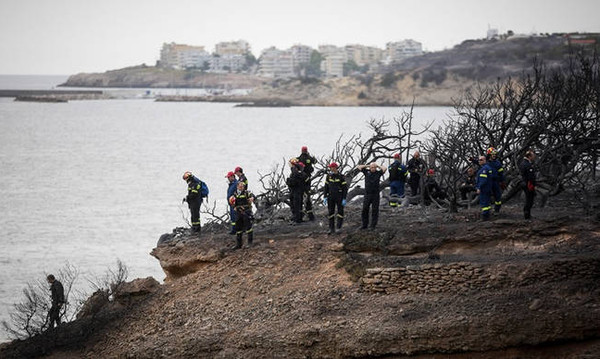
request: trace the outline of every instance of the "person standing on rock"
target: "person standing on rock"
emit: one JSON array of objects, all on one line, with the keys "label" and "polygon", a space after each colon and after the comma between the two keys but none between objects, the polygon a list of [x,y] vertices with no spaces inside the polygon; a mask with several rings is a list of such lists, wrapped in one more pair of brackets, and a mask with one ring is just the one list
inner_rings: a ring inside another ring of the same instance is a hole
[{"label": "person standing on rock", "polygon": [[47,277],[47,281],[50,285],[51,298],[52,304],[48,314],[49,322],[49,329],[53,329],[56,323],[56,327],[57,326],[61,325],[60,312],[65,302],[64,291],[63,285],[60,281],[56,280],[54,274],[49,274]]},{"label": "person standing on rock", "polygon": [[344,207],[346,204],[347,189],[348,187],[344,176],[339,171],[339,167],[337,163],[333,162],[328,165],[330,171],[326,176],[324,190],[324,203],[328,206],[329,234],[334,234],[336,230],[335,221],[337,215],[337,229],[340,230],[342,226],[344,218]]},{"label": "person standing on rock", "polygon": [[525,156],[520,165],[520,171],[522,178],[522,186],[525,196],[525,201],[523,210],[524,212],[524,218],[528,220],[531,219],[531,208],[533,207],[535,195],[536,195],[535,189],[536,183],[536,171],[533,163],[536,157],[535,153],[530,150],[526,152]]},{"label": "person standing on rock", "polygon": [[244,232],[247,234],[248,247],[251,247],[253,243],[253,235],[252,222],[253,218],[252,213],[252,204],[254,203],[255,197],[252,193],[247,190],[244,182],[239,181],[237,184],[237,188],[234,194],[229,199],[230,206],[233,206],[236,213],[236,222],[235,226],[236,234],[236,244],[234,250],[242,248],[242,236]]},{"label": "person standing on rock", "polygon": [[183,180],[187,182],[188,188],[188,192],[187,196],[183,198],[182,203],[187,202],[190,210],[192,231],[194,233],[200,234],[201,229],[200,216],[200,208],[203,200],[202,195],[202,181],[197,178],[190,172],[186,171],[183,175]]},{"label": "person standing on rock", "polygon": [[307,146],[301,146],[301,154],[298,158],[299,162],[303,163],[305,165],[304,170],[306,177],[304,187],[304,206],[305,210],[304,212],[307,216],[309,221],[314,221],[315,219],[311,198],[311,177],[314,170],[314,164],[316,163],[316,159],[308,152]]},{"label": "person standing on rock", "polygon": [[393,154],[394,162],[389,166],[390,188],[390,196],[389,205],[392,207],[402,206],[399,202],[404,196],[405,187],[406,179],[408,174],[407,167],[403,165],[400,161],[400,153]]},{"label": "person standing on rock", "polygon": [[305,187],[306,174],[304,171],[305,165],[296,158],[292,158],[289,162],[291,174],[286,180],[290,194],[290,205],[292,213],[292,224],[302,223],[302,212],[303,198]]},{"label": "person standing on rock", "polygon": [[368,165],[358,165],[357,169],[362,172],[365,177],[365,193],[363,201],[362,214],[362,225],[361,229],[366,229],[369,225],[369,212],[371,209],[371,218],[370,227],[375,228],[378,222],[380,197],[380,180],[387,169],[385,166],[380,166],[374,162],[373,162]]},{"label": "person standing on rock", "polygon": [[486,156],[480,156],[478,160],[480,168],[478,171],[476,176],[477,180],[476,187],[479,198],[481,209],[481,219],[485,221],[489,220],[490,216],[491,203],[492,185],[492,174],[493,170],[487,163]]},{"label": "person standing on rock", "polygon": [[411,189],[411,196],[415,196],[419,193],[421,175],[427,167],[427,165],[423,159],[421,159],[419,151],[415,151],[412,158],[407,162],[407,168],[410,173],[409,181],[409,185]]},{"label": "person standing on rock", "polygon": [[229,171],[226,176],[228,182],[227,197],[229,208],[229,212],[231,225],[231,229],[230,234],[236,234],[235,228],[236,220],[236,213],[233,206],[229,203],[229,198],[234,195],[237,188],[237,184],[238,182],[234,173],[234,172]]}]

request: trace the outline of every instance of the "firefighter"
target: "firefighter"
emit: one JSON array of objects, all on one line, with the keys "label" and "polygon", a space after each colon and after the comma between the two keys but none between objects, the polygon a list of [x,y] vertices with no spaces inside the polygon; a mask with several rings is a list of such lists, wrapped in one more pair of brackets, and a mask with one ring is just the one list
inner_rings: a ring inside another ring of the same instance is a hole
[{"label": "firefighter", "polygon": [[491,178],[493,170],[487,163],[485,156],[480,156],[478,160],[480,167],[477,173],[477,181],[476,186],[481,208],[481,216],[482,220],[487,221],[490,217],[492,186],[492,180]]},{"label": "firefighter", "polygon": [[239,182],[243,182],[245,185],[247,189],[248,187],[248,181],[244,173],[242,168],[238,166],[238,167],[235,168],[233,172],[234,172],[237,177],[238,181]]},{"label": "firefighter", "polygon": [[393,154],[394,162],[389,166],[390,188],[390,195],[389,206],[394,207],[401,206],[401,203],[398,203],[400,199],[404,197],[406,179],[408,175],[407,167],[401,163],[400,158],[400,153]]},{"label": "firefighter", "polygon": [[411,196],[415,196],[419,193],[421,174],[426,170],[427,166],[424,160],[420,158],[420,151],[415,151],[412,158],[407,162],[407,166],[409,173],[410,171],[409,185],[411,189]]},{"label": "firefighter", "polygon": [[[228,181],[227,200],[234,194],[237,188],[237,184],[238,182],[234,173],[234,172],[229,171],[226,176]],[[233,206],[228,201],[231,226],[230,234],[236,234],[235,228],[236,216],[235,218],[236,213]]]},{"label": "firefighter", "polygon": [[304,192],[304,205],[305,211],[302,213],[307,215],[310,222],[315,220],[311,198],[311,177],[314,170],[314,164],[316,163],[316,159],[308,152],[307,146],[301,146],[301,153],[297,160],[305,165],[304,170],[306,176]]},{"label": "firefighter", "polygon": [[380,179],[387,169],[385,166],[380,166],[373,162],[368,165],[358,165],[357,169],[363,173],[365,177],[365,194],[363,199],[362,218],[362,225],[361,229],[366,229],[369,225],[369,210],[371,210],[371,222],[370,224],[371,228],[375,228],[378,222],[380,197]]},{"label": "firefighter", "polygon": [[183,180],[187,182],[188,188],[188,192],[187,196],[183,198],[182,203],[187,202],[190,210],[191,218],[192,232],[200,234],[201,229],[200,218],[200,209],[202,202],[201,188],[202,182],[197,178],[190,172],[186,171],[183,175]]},{"label": "firefighter", "polygon": [[524,214],[524,218],[528,220],[531,219],[531,208],[533,207],[535,195],[536,195],[535,189],[536,183],[536,171],[533,163],[536,157],[535,153],[532,150],[527,151],[523,160],[520,165],[520,170],[522,178],[522,187],[525,194]]},{"label": "firefighter", "polygon": [[467,194],[468,194],[476,190],[475,186],[476,184],[476,178],[475,173],[476,175],[475,169],[472,167],[468,167],[466,173],[463,177],[463,180],[459,187],[459,188],[461,195],[461,199],[463,200],[467,200]]},{"label": "firefighter", "polygon": [[287,178],[286,183],[288,185],[290,194],[290,205],[292,213],[292,224],[302,223],[302,214],[303,196],[305,189],[306,174],[304,171],[305,165],[296,158],[292,158],[289,162],[291,172],[289,177]]},{"label": "firefighter", "polygon": [[65,303],[64,290],[62,283],[60,281],[56,280],[54,275],[50,274],[47,277],[47,281],[50,285],[51,298],[52,304],[48,314],[49,322],[49,329],[54,328],[54,325],[58,326],[61,324],[60,313],[62,307]]},{"label": "firefighter", "polygon": [[495,213],[499,213],[502,203],[502,191],[506,188],[504,180],[504,169],[501,162],[497,157],[497,150],[491,146],[487,151],[486,161],[492,170],[492,184],[491,190],[495,201],[494,204],[494,209]]},{"label": "firefighter", "polygon": [[446,192],[440,187],[435,178],[435,173],[434,169],[428,169],[426,173],[426,177],[424,183],[424,204],[427,206],[431,204],[431,200],[444,200],[446,197]]},{"label": "firefighter", "polygon": [[253,243],[253,235],[252,222],[253,218],[252,213],[252,204],[254,203],[255,197],[252,193],[247,190],[244,182],[238,181],[236,190],[229,200],[230,205],[234,207],[236,218],[235,226],[236,234],[236,244],[234,250],[240,249],[242,246],[242,236],[244,232],[247,234],[248,247],[251,247]]},{"label": "firefighter", "polygon": [[[347,185],[345,178],[339,171],[339,167],[337,163],[333,162],[328,165],[330,171],[326,176],[324,190],[324,199],[323,201],[328,207],[329,230],[328,234],[333,234],[336,232],[335,219],[337,217],[337,230],[341,229],[344,218],[344,206],[346,205]],[[337,214],[336,213],[336,207],[337,209]]]}]

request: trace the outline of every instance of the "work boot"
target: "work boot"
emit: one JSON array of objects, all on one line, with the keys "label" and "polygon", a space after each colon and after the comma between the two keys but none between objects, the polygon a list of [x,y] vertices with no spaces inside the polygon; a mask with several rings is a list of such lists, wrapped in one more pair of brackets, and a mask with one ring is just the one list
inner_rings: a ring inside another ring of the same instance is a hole
[{"label": "work boot", "polygon": [[249,232],[248,235],[248,245],[250,248],[253,244],[253,232]]},{"label": "work boot", "polygon": [[314,221],[315,219],[315,217],[313,213],[309,213],[308,216],[309,221]]},{"label": "work boot", "polygon": [[236,241],[236,245],[231,249],[235,250],[240,249],[242,246],[242,233],[240,232],[241,233],[237,233]]},{"label": "work boot", "polygon": [[337,228],[338,230],[341,229],[343,222],[343,218],[338,218],[337,221]]},{"label": "work boot", "polygon": [[335,218],[330,218],[329,221],[329,230],[328,235],[335,233]]}]

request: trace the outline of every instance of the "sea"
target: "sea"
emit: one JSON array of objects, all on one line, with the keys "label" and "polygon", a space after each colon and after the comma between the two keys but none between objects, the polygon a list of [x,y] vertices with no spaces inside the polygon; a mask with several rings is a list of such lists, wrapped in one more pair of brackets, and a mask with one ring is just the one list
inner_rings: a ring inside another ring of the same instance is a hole
[{"label": "sea", "polygon": [[[12,98],[0,98],[0,243],[3,249],[0,253],[0,321],[8,320],[14,304],[22,300],[22,292],[26,285],[57,271],[68,263],[80,271],[77,285],[86,287],[86,278],[100,277],[119,260],[129,268],[129,279],[151,276],[160,281],[165,278],[157,260],[149,255],[161,234],[171,232],[174,227],[187,226],[188,208],[180,203],[186,194],[186,185],[182,178],[184,171],[191,171],[208,184],[210,191],[208,203],[225,213],[226,173],[239,165],[247,175],[251,192],[260,193],[259,177],[299,153],[303,145],[316,157],[333,152],[337,139],[369,133],[367,122],[371,119],[393,119],[409,109],[398,107],[310,107],[264,108],[238,107],[230,103],[176,102],[158,102],[143,96],[123,96],[124,99],[71,101],[64,103],[15,102]],[[0,75],[0,89],[54,89],[66,80],[68,76]],[[452,113],[449,107],[419,107],[414,109],[414,126],[418,129],[428,122],[440,123]],[[138,94],[157,93],[160,89],[135,89]],[[166,93],[185,93],[192,90],[162,89]],[[9,339],[0,329],[0,343]]]}]

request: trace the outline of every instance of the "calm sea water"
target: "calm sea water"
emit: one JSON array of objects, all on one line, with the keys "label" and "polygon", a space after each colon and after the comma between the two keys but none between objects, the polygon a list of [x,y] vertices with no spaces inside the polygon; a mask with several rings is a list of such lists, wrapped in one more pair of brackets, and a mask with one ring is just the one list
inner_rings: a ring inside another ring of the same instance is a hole
[{"label": "calm sea water", "polygon": [[[259,192],[257,171],[266,172],[285,158],[298,155],[303,144],[316,156],[330,152],[341,134],[350,135],[366,131],[366,121],[372,118],[392,118],[402,113],[400,108],[301,107],[285,108],[236,108],[231,104],[201,103],[162,103],[145,100],[72,101],[68,103],[29,103],[0,99],[0,239],[3,249],[0,253],[0,320],[7,319],[9,311],[26,283],[55,271],[68,261],[80,269],[84,275],[100,275],[120,259],[130,268],[130,278],[152,276],[161,281],[164,275],[156,259],[148,255],[160,235],[185,224],[182,213],[188,214],[187,208],[180,203],[187,191],[180,175],[189,169],[208,183],[211,193],[209,200],[225,201],[226,185],[225,174],[236,166],[242,166],[249,177],[251,191]],[[417,108],[414,115],[417,123],[444,119],[450,108]],[[5,334],[0,331],[0,341],[5,340]]]}]

